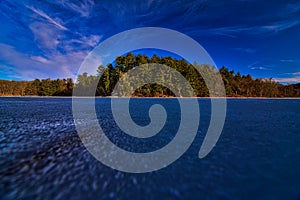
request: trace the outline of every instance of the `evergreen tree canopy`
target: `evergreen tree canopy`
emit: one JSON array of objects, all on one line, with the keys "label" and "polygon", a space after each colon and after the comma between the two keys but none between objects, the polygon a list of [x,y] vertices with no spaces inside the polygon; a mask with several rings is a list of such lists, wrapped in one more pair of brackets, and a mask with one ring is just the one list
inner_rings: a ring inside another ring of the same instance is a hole
[{"label": "evergreen tree canopy", "polygon": [[[97,85],[95,95],[100,96],[111,96],[114,88],[120,78],[131,69],[135,68],[148,63],[154,63],[163,64],[174,69],[183,75],[190,84],[194,90],[195,95],[199,97],[208,97],[210,95],[204,80],[207,77],[202,77],[195,67],[202,72],[205,76],[209,77],[211,73],[217,73],[216,67],[207,65],[191,64],[182,59],[181,60],[169,57],[161,57],[154,55],[150,58],[145,55],[136,55],[129,53],[126,55],[117,57],[114,63],[110,63],[105,66],[100,65],[97,71],[98,75],[89,75],[85,73],[78,75],[76,84],[71,78],[54,80],[46,79],[41,80],[37,79],[30,81],[12,81],[0,80],[0,96],[71,96],[74,87],[78,87],[89,94],[91,84]],[[283,85],[275,81],[271,78],[254,78],[249,75],[243,75],[239,72],[236,73],[223,66],[219,71],[223,80],[227,96],[234,97],[300,97],[300,83],[296,84]],[[173,92],[169,89],[163,86],[156,84],[147,84],[135,90],[133,96],[143,96],[148,97],[153,96],[157,97],[174,96]],[[167,78],[171,80],[175,87],[177,83],[176,79],[170,75],[161,74],[161,78]],[[146,75],[140,74],[141,78]],[[131,87],[129,84],[125,87]],[[220,87],[216,85],[214,87]]]}]

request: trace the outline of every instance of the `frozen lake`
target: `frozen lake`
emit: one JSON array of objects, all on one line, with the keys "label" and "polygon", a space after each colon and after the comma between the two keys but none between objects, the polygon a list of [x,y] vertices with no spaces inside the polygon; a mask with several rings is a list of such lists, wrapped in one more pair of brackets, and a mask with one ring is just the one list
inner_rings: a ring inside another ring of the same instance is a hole
[{"label": "frozen lake", "polygon": [[[120,172],[112,169],[100,163],[86,150],[77,134],[73,120],[71,98],[11,98],[1,97],[0,103],[0,199],[30,199],[34,198],[45,199],[300,199],[300,99],[228,99],[226,122],[221,136],[216,146],[208,156],[202,159],[198,159],[198,152],[209,124],[210,116],[210,99],[199,99],[201,118],[198,133],[192,145],[182,157],[169,166],[158,171],[142,174],[133,174]],[[135,152],[146,152],[158,149],[162,147],[172,140],[180,122],[180,112],[179,105],[176,99],[137,99],[132,99],[130,103],[130,111],[135,122],[141,125],[147,125],[150,121],[147,113],[150,105],[159,104],[164,106],[168,114],[167,122],[161,133],[148,139],[139,139],[127,136],[120,131],[113,119],[111,111],[109,98],[96,98],[96,108],[99,121],[104,131],[113,142],[124,149]]]}]

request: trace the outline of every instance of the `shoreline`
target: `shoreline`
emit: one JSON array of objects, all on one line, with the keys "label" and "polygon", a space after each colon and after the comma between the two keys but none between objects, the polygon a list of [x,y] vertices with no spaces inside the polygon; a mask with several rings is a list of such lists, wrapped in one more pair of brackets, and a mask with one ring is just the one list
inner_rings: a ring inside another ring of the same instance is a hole
[{"label": "shoreline", "polygon": [[134,97],[136,96],[130,97],[126,97],[108,96],[96,96],[92,97],[88,96],[0,96],[0,98],[71,98],[69,99],[76,98],[94,98],[98,99],[105,98],[111,99],[109,98],[118,98],[123,99],[121,98],[127,99],[125,98],[144,99],[178,99],[176,98],[183,99],[195,99],[193,98],[200,99],[300,99],[300,97]]}]

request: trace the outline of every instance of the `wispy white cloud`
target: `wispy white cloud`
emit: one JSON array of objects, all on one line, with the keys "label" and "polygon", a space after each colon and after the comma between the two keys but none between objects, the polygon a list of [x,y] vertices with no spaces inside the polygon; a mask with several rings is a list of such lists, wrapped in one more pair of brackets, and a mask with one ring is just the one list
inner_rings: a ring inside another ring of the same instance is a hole
[{"label": "wispy white cloud", "polygon": [[292,59],[283,59],[281,60],[280,61],[280,62],[287,63],[292,63],[296,61]]},{"label": "wispy white cloud", "polygon": [[80,35],[81,38],[79,39],[72,39],[68,42],[70,43],[74,43],[90,47],[95,47],[99,42],[101,38],[101,36],[97,35],[84,36]]},{"label": "wispy white cloud", "polygon": [[98,45],[102,37],[98,35],[88,35],[88,36],[81,34],[77,32],[72,33],[68,33],[68,35],[64,32],[60,30],[58,30],[54,27],[48,24],[46,24],[39,22],[34,22],[29,25],[29,26],[34,36],[36,43],[41,50],[45,53],[51,51],[57,51],[58,48],[66,52],[82,50],[90,49]]},{"label": "wispy white cloud", "polygon": [[249,48],[233,48],[233,50],[234,50],[247,53],[254,53],[257,51],[255,49]]},{"label": "wispy white cloud", "polygon": [[[10,70],[10,77],[14,79],[16,78],[19,79],[31,80],[37,78],[64,78],[69,77],[74,78],[81,64],[89,52],[88,50],[80,51],[81,50],[75,51],[75,50],[65,53],[67,54],[56,53],[48,54],[47,57],[37,56],[33,56],[28,54],[22,53],[17,50],[12,46],[6,44],[0,43],[0,60],[7,63],[6,72],[4,73],[8,74],[7,70]],[[100,58],[96,58],[92,64],[98,66],[102,64]]]},{"label": "wispy white cloud", "polygon": [[64,0],[60,2],[62,5],[71,10],[78,13],[83,17],[89,17],[90,15],[90,13],[94,5],[94,1],[93,0],[89,0],[77,1],[75,4],[75,1],[72,1]]},{"label": "wispy white cloud", "polygon": [[295,75],[299,75],[300,77],[300,72],[295,72],[291,74]]},{"label": "wispy white cloud", "polygon": [[269,25],[265,25],[263,26],[257,27],[257,31],[258,30],[262,32],[278,32],[283,31],[296,26],[300,24],[300,21],[296,20],[285,20],[287,21],[282,21],[274,23]]},{"label": "wispy white cloud", "polygon": [[61,32],[52,26],[51,25],[38,22],[33,22],[33,23],[29,25],[29,27],[34,35],[34,38],[37,43],[38,46],[43,50],[47,50],[56,49],[59,43],[61,37]]},{"label": "wispy white cloud", "polygon": [[268,68],[260,66],[258,67],[252,67],[249,69],[254,70],[268,70]]},{"label": "wispy white cloud", "polygon": [[3,76],[2,78],[1,75],[5,75],[5,77],[3,78],[8,79],[12,79],[12,80],[21,78],[22,77],[18,74],[16,74],[15,69],[13,66],[10,66],[6,64],[0,64],[0,76],[2,80]]},{"label": "wispy white cloud", "polygon": [[231,26],[223,27],[208,29],[203,30],[203,32],[206,32],[210,34],[218,35],[222,35],[235,38],[237,34],[244,33],[242,34],[254,35],[258,35],[270,33],[277,33],[297,26],[300,25],[300,21],[298,20],[283,20],[285,21],[280,21],[264,25],[248,26]]},{"label": "wispy white cloud", "polygon": [[68,29],[56,20],[55,20],[48,15],[42,11],[38,9],[34,9],[36,8],[29,6],[25,6],[28,8],[33,11],[33,12],[37,14],[48,21],[50,23],[54,25],[61,30],[68,30]]},{"label": "wispy white cloud", "polygon": [[279,78],[274,78],[275,81],[282,83],[300,83],[300,76],[296,76],[294,77]]},{"label": "wispy white cloud", "polygon": [[290,73],[284,73],[284,75],[292,75],[296,76],[299,75],[300,77],[300,72],[294,72]]},{"label": "wispy white cloud", "polygon": [[261,64],[259,61],[257,61],[253,63],[248,65],[248,68],[252,70],[270,70],[270,67],[266,65]]},{"label": "wispy white cloud", "polygon": [[273,78],[277,81],[283,83],[300,83],[300,71],[295,71],[297,72],[285,73],[282,75],[286,77]]},{"label": "wispy white cloud", "polygon": [[58,19],[59,18],[54,19],[52,18],[48,15],[42,11],[33,7],[29,6],[25,6],[39,16],[46,20],[47,23],[39,21],[36,20],[28,25],[34,36],[36,43],[40,49],[44,52],[52,50],[56,50],[59,44],[63,37],[63,32],[69,30],[59,22],[62,20]]},{"label": "wispy white cloud", "polygon": [[[16,66],[16,74],[22,74],[23,79],[45,78],[49,77],[54,78],[59,78],[70,77],[75,79],[77,71],[87,55],[94,47],[98,45],[102,37],[98,35],[86,35],[76,32],[64,31],[56,27],[51,24],[38,22],[32,22],[29,26],[34,36],[37,45],[42,51],[42,55],[33,56],[31,55],[27,55],[18,51],[11,47],[5,47],[10,49],[10,58],[5,60]],[[101,65],[101,59],[99,58],[93,64],[97,66]],[[23,65],[29,66],[26,69]],[[17,62],[10,62],[13,60]]]},{"label": "wispy white cloud", "polygon": [[42,66],[42,63],[39,62],[30,58],[31,56],[20,52],[18,51],[12,46],[6,44],[0,43],[0,60],[6,63],[6,69],[8,69],[15,75],[11,75],[11,78],[18,78],[29,79],[33,79],[37,77],[46,77],[47,75],[47,70],[40,70]]},{"label": "wispy white cloud", "polygon": [[[33,34],[37,45],[42,51],[43,55],[31,56],[21,53],[11,48],[11,57],[14,57],[14,60],[18,60],[18,63],[11,63],[20,69],[19,73],[23,73],[24,69],[21,63],[27,63],[36,73],[32,76],[28,74],[28,75],[22,77],[28,79],[28,78],[41,77],[39,78],[53,77],[57,78],[62,77],[69,77],[74,78],[75,75],[82,62],[91,50],[98,44],[102,37],[98,35],[87,35],[74,31],[64,31],[68,29],[62,27],[64,25],[59,26],[58,21],[62,21],[56,17],[56,23],[53,23],[46,14],[36,9],[30,8],[36,13],[48,20],[50,23],[44,23],[36,21],[32,22],[29,27]],[[101,60],[97,59],[98,65],[101,65]],[[38,72],[46,72],[44,75]]]},{"label": "wispy white cloud", "polygon": [[31,59],[39,62],[44,64],[48,64],[52,62],[51,61],[41,56],[31,56]]}]

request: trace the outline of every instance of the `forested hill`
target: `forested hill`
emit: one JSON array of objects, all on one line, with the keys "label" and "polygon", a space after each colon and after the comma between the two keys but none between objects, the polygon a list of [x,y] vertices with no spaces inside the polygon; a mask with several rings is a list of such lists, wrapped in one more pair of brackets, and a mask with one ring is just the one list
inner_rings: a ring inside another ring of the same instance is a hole
[{"label": "forested hill", "polygon": [[[102,75],[98,84],[96,92],[96,96],[111,96],[114,87],[122,75],[131,69],[147,63],[155,63],[164,64],[180,72],[189,82],[194,89],[196,96],[201,97],[208,97],[209,93],[203,79],[193,66],[185,61],[169,57],[160,57],[155,55],[150,58],[145,55],[134,55],[130,52],[125,56],[121,56],[117,57],[115,62],[106,66],[99,66],[98,72],[103,74]],[[226,95],[232,97],[300,97],[300,83],[296,84],[284,85],[274,81],[273,79],[252,78],[251,75],[243,75],[239,72],[236,73],[223,66],[219,71],[223,79],[226,91]],[[90,83],[100,78],[85,73],[78,76],[78,82],[75,84],[71,78],[53,80],[47,79],[42,80],[36,79],[32,81],[14,81],[0,80],[0,96],[71,96],[74,87],[79,87],[83,89],[88,88]],[[134,96],[153,96],[157,97],[172,96],[174,95],[169,89],[156,84],[149,84],[141,87],[135,91]],[[206,73],[215,73],[216,69],[213,67],[206,65],[199,65]]]}]

